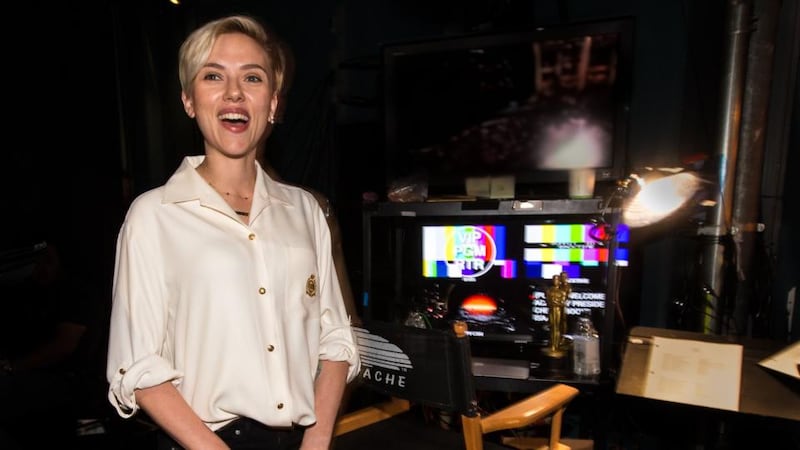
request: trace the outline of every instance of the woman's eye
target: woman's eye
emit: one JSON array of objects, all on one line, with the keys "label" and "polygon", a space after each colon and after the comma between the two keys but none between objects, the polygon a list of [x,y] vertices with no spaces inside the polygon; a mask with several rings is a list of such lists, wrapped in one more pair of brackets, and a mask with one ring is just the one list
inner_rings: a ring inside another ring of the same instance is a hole
[{"label": "woman's eye", "polygon": [[206,80],[220,80],[221,78],[221,76],[219,74],[210,72],[205,74],[204,73],[203,79]]},{"label": "woman's eye", "polygon": [[253,82],[255,83],[260,82],[263,80],[260,76],[256,75],[249,75],[245,77],[245,80],[249,82]]}]

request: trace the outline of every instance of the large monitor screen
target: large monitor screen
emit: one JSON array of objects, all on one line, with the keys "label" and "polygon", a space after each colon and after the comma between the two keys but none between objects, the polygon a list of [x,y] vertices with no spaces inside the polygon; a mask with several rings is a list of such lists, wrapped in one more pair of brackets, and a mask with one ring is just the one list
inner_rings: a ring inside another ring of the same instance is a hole
[{"label": "large monitor screen", "polygon": [[384,46],[384,110],[388,178],[394,179],[416,173],[427,174],[431,189],[462,188],[466,176],[514,175],[519,184],[566,182],[569,170],[576,168],[596,168],[598,181],[620,178],[623,174],[627,114],[630,84],[632,28],[627,21],[607,21],[598,23],[537,29],[523,32],[463,36],[432,40],[388,44]]}]

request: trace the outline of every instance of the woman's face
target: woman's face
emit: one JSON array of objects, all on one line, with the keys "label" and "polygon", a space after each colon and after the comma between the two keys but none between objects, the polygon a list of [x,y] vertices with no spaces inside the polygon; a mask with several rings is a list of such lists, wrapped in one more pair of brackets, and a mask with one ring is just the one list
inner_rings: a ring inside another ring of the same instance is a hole
[{"label": "woman's face", "polygon": [[241,33],[220,34],[212,48],[207,63],[203,65],[193,81],[192,94],[181,93],[186,114],[196,119],[205,141],[206,153],[219,152],[230,157],[239,157],[256,150],[269,125],[268,119],[274,113],[277,103],[277,96],[273,91],[268,75],[269,61],[266,54],[256,41]]}]

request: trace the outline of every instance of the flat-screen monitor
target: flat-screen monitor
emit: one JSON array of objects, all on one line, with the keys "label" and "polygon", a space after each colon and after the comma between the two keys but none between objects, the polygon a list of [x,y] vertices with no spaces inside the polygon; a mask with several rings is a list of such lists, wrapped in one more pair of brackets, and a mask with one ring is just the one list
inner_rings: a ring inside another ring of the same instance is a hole
[{"label": "flat-screen monitor", "polygon": [[385,217],[373,219],[370,269],[371,279],[368,294],[378,315],[395,315],[400,321],[410,313],[423,311],[428,326],[447,327],[455,320],[467,321],[470,338],[481,341],[545,344],[548,337],[546,291],[555,275],[566,272],[572,289],[566,308],[569,324],[579,315],[589,314],[599,328],[602,323],[609,283],[609,266],[628,266],[628,229],[620,224],[611,237],[611,227],[583,215],[558,215],[554,216]]},{"label": "flat-screen monitor", "polygon": [[433,193],[463,192],[465,177],[515,175],[518,186],[560,183],[565,187],[569,170],[576,168],[595,168],[597,181],[620,179],[624,174],[627,114],[629,104],[631,72],[632,24],[629,20],[611,20],[596,23],[540,28],[525,31],[449,37],[440,39],[386,44],[383,48],[385,142],[388,180],[424,174]]}]

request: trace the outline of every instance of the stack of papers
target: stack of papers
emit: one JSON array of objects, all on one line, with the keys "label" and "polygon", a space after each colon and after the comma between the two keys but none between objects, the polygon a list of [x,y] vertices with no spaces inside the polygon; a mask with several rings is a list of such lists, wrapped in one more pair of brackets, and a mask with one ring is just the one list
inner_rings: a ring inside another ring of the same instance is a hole
[{"label": "stack of papers", "polygon": [[714,343],[691,340],[654,337],[649,360],[644,392],[644,397],[668,401],[727,410],[738,411],[741,383],[743,345]]}]

